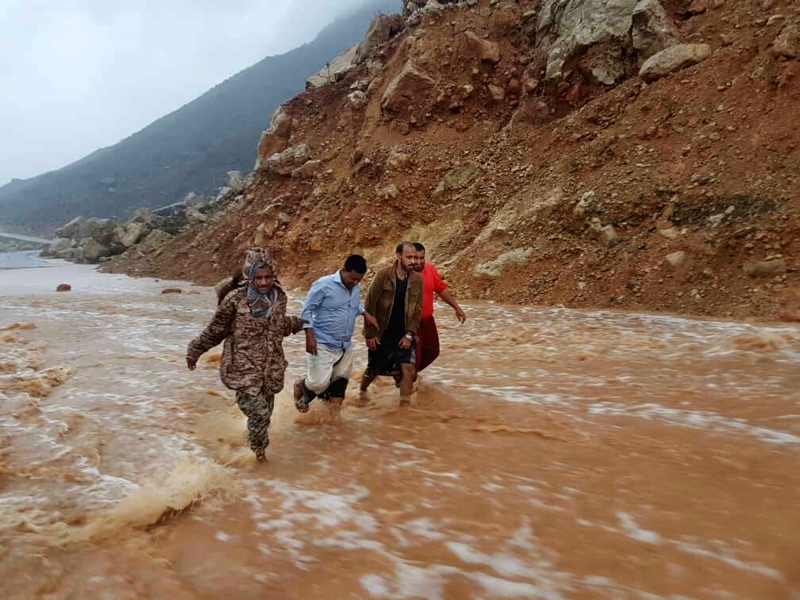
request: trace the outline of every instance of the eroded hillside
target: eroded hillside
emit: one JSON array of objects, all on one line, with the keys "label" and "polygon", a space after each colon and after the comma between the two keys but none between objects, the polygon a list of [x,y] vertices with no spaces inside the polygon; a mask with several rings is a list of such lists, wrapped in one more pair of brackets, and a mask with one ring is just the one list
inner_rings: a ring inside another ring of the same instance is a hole
[{"label": "eroded hillside", "polygon": [[337,82],[298,95],[278,110],[259,144],[257,167],[243,193],[230,196],[211,220],[188,229],[160,247],[135,247],[103,267],[132,274],[184,278],[209,284],[236,268],[247,245],[267,245],[279,255],[283,283],[301,286],[337,266],[348,252],[363,252],[374,267],[391,258],[393,246],[401,239],[421,240],[460,296],[509,302],[664,311],[725,316],[794,319],[800,317],[799,233],[800,121],[800,7],[787,0],[620,1],[612,12],[599,0],[471,1],[454,4],[408,2],[403,19],[384,17],[374,24],[358,53],[360,62]]}]

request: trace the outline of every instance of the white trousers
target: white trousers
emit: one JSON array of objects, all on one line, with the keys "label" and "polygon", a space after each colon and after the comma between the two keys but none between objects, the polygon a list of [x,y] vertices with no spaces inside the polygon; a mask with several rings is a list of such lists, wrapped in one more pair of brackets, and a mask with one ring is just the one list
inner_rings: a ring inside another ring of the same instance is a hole
[{"label": "white trousers", "polygon": [[307,363],[307,374],[305,380],[305,385],[307,389],[317,394],[324,392],[333,380],[340,378],[349,378],[353,360],[352,347],[349,351],[333,350],[317,345],[317,356],[306,353]]}]

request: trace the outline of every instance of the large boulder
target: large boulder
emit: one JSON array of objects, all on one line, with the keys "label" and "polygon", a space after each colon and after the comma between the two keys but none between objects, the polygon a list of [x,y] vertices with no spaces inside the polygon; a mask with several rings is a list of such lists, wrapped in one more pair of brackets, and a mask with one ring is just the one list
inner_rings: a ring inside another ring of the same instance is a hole
[{"label": "large boulder", "polygon": [[787,23],[782,29],[780,33],[773,42],[772,47],[772,52],[778,56],[788,58],[797,58],[800,54],[800,27],[795,23]]},{"label": "large boulder", "polygon": [[607,85],[617,84],[636,73],[634,62],[630,57],[636,55],[641,59],[665,49],[675,43],[677,30],[658,0],[545,0],[539,15],[536,28],[537,54],[549,81],[561,81],[565,72],[576,68],[590,81]]},{"label": "large boulder", "polygon": [[358,45],[353,45],[335,58],[317,73],[309,77],[306,82],[306,90],[317,88],[334,83],[341,80],[347,72],[355,66],[355,62]]},{"label": "large boulder", "polygon": [[285,176],[291,175],[295,169],[302,166],[311,159],[310,151],[307,145],[303,143],[285,150],[283,152],[272,155],[266,162],[266,170],[271,174]]},{"label": "large boulder", "polygon": [[[442,5],[451,4],[457,4],[461,0],[402,0],[403,6],[403,16],[408,17],[418,11],[437,11],[443,9]],[[467,0],[468,5],[475,5],[475,0]]]},{"label": "large boulder", "polygon": [[633,12],[639,0],[546,0],[539,15],[537,30],[538,50],[545,55],[546,71],[546,80],[560,80],[565,70],[575,62],[579,63],[585,73],[599,82],[610,85],[619,82],[625,75],[627,65],[620,49],[629,44]]},{"label": "large boulder", "polygon": [[79,243],[75,250],[74,259],[79,262],[89,263],[94,264],[99,262],[101,258],[114,254],[113,250],[107,246],[100,243],[94,239],[90,238],[83,238]]},{"label": "large boulder", "polygon": [[379,14],[373,20],[368,28],[364,38],[358,45],[355,52],[354,59],[354,64],[361,64],[374,53],[376,48],[389,40],[403,30],[405,26],[405,22],[401,15],[397,14],[389,15]]},{"label": "large boulder", "polygon": [[322,168],[322,161],[318,160],[308,160],[301,166],[293,170],[291,174],[293,178],[310,179],[312,178],[320,172]]},{"label": "large boulder", "polygon": [[140,242],[151,231],[151,227],[147,223],[134,221],[130,221],[126,226],[123,233],[119,239],[119,244],[125,248],[128,248]]},{"label": "large boulder", "polygon": [[79,216],[73,219],[61,227],[55,230],[55,235],[59,238],[69,238],[74,239],[76,234],[78,233],[83,225],[87,221],[87,217]]},{"label": "large boulder", "polygon": [[146,254],[157,252],[167,243],[175,237],[165,231],[158,229],[148,234],[141,243],[135,246],[134,251],[138,251],[139,253]]},{"label": "large boulder", "polygon": [[641,67],[639,75],[645,82],[651,82],[705,60],[711,55],[711,47],[707,44],[680,44],[657,53],[649,58]]},{"label": "large boulder", "polygon": [[643,60],[676,44],[678,37],[678,32],[676,27],[665,11],[659,0],[640,0],[635,6],[632,16],[632,29],[631,33],[633,47],[637,51],[639,58]]},{"label": "large boulder", "polygon": [[85,239],[93,239],[100,244],[107,245],[113,243],[115,229],[118,225],[109,219],[89,218],[82,217],[77,217],[55,231],[57,238],[67,238],[75,241],[79,241]]},{"label": "large boulder", "polygon": [[351,106],[355,110],[359,110],[363,108],[368,104],[369,100],[367,94],[359,90],[355,90],[348,95],[348,100]]},{"label": "large boulder", "polygon": [[[292,120],[282,107],[279,107],[272,116],[270,122],[270,128],[262,132],[257,151],[257,158],[255,166],[256,171],[266,168],[266,161],[273,155],[287,148],[292,129]],[[228,186],[233,189],[237,189],[232,186]]]},{"label": "large boulder", "polygon": [[74,249],[74,243],[72,239],[64,237],[53,239],[50,245],[42,254],[46,256],[50,256],[67,259],[72,258],[75,252]]},{"label": "large boulder", "polygon": [[409,108],[414,102],[424,98],[435,83],[433,79],[410,62],[407,62],[400,73],[390,82],[385,91],[381,101],[381,108],[388,112],[401,112]]},{"label": "large boulder", "polygon": [[500,61],[500,52],[499,45],[495,42],[478,37],[473,31],[467,31],[465,35],[468,45],[473,54],[480,60],[494,65]]},{"label": "large boulder", "polygon": [[240,190],[245,187],[245,178],[239,170],[233,170],[227,172],[228,180],[227,189]]}]

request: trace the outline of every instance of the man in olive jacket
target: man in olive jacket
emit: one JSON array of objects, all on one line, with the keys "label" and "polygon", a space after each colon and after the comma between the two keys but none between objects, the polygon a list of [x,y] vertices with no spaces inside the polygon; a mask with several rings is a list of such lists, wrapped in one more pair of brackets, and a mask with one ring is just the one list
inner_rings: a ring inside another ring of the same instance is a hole
[{"label": "man in olive jacket", "polygon": [[400,380],[401,405],[409,405],[416,377],[415,358],[415,339],[420,321],[422,305],[422,277],[413,269],[419,259],[416,249],[411,242],[402,242],[397,246],[395,263],[377,273],[368,290],[365,305],[366,311],[375,316],[379,327],[365,326],[364,333],[368,350],[368,365],[361,380],[360,388],[363,393],[379,375],[393,375]]}]

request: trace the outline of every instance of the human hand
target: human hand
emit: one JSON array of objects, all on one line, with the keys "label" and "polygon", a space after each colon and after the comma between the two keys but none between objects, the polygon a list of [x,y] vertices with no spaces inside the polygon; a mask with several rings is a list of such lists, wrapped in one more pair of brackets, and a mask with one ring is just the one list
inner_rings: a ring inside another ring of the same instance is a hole
[{"label": "human hand", "polygon": [[463,324],[466,320],[467,318],[465,313],[461,307],[456,305],[455,309],[455,313],[456,317],[459,321],[459,322]]},{"label": "human hand", "polygon": [[306,352],[312,355],[317,356],[317,343],[312,329],[306,329]]},{"label": "human hand", "polygon": [[380,343],[378,339],[379,338],[372,337],[374,338],[369,338],[366,340],[366,344],[369,350],[373,351],[377,350],[377,348]]},{"label": "human hand", "polygon": [[399,343],[399,347],[404,350],[410,348],[411,346],[411,342],[407,337],[403,337],[400,341]]},{"label": "human hand", "polygon": [[374,316],[367,312],[363,313],[364,320],[366,325],[377,329],[379,327],[377,320]]},{"label": "human hand", "polygon": [[186,360],[188,369],[191,371],[195,370],[197,361],[198,360],[187,357]]}]

